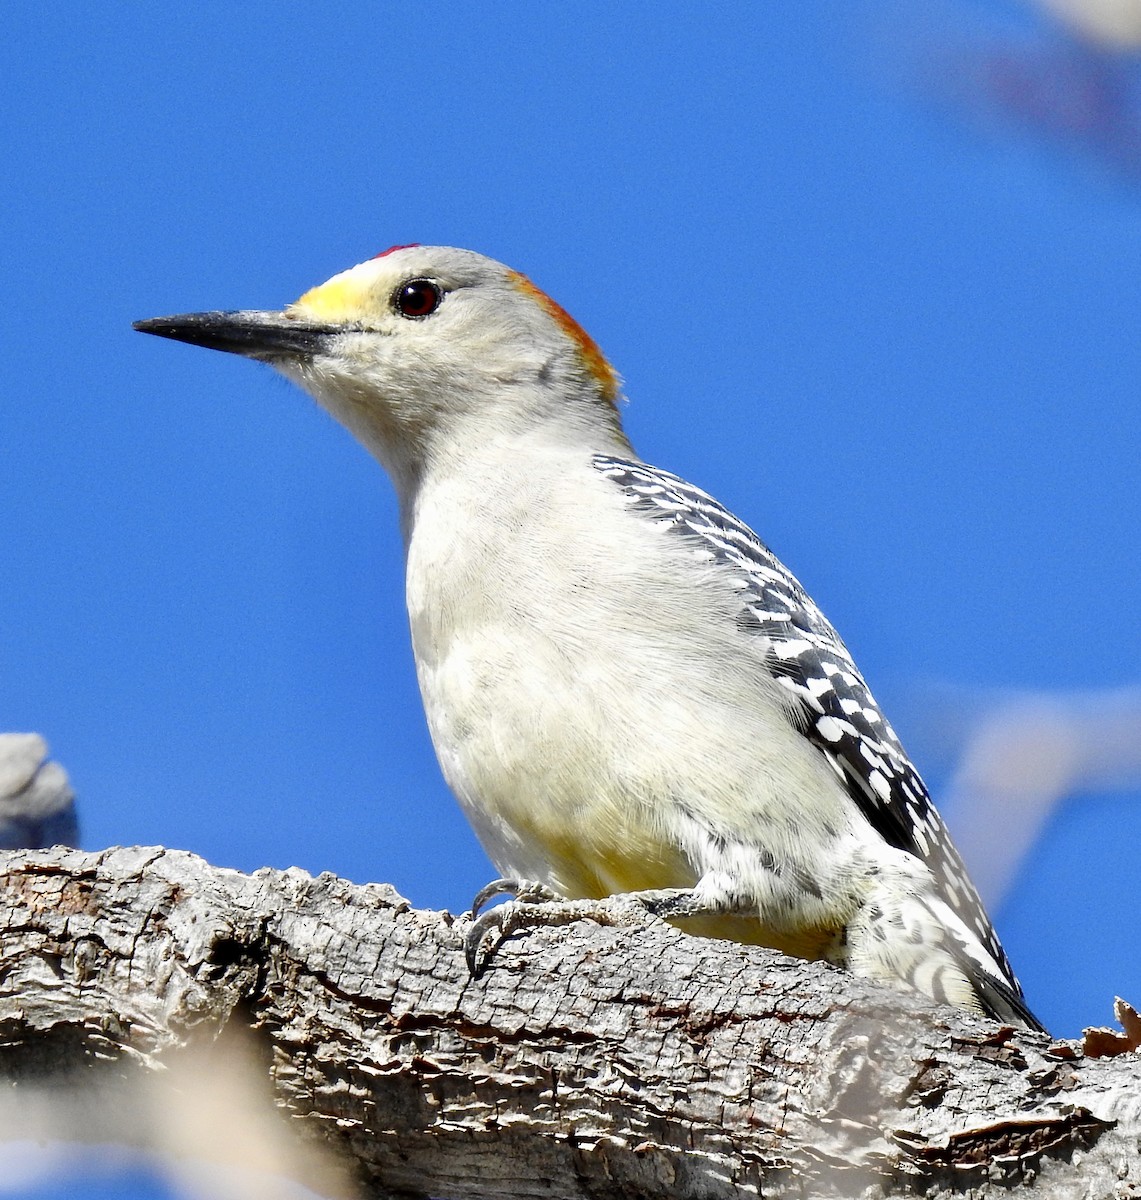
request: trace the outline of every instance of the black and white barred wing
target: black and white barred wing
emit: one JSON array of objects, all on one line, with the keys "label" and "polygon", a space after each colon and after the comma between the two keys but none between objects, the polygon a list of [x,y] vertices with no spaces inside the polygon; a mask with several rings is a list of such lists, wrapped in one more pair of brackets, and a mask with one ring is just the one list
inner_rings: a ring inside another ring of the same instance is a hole
[{"label": "black and white barred wing", "polygon": [[796,699],[804,734],[827,758],[870,823],[888,844],[918,856],[929,865],[947,902],[975,935],[1005,975],[1016,996],[1019,991],[1009,963],[946,828],[918,774],[870,692],[839,636],[793,575],[748,527],[704,491],[669,473],[640,462],[597,455],[594,466],[623,490],[631,502],[651,519],[661,522],[733,571],[741,583],[741,627],[770,643],[770,669]]}]

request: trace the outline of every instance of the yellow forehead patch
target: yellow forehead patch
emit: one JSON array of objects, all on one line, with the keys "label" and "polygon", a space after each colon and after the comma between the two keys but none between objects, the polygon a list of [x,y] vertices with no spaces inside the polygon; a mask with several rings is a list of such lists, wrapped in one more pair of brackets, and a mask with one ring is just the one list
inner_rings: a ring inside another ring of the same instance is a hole
[{"label": "yellow forehead patch", "polygon": [[371,305],[371,289],[368,282],[356,274],[357,268],[352,268],[331,277],[328,281],[309,290],[290,306],[290,311],[300,311],[330,323],[346,323],[358,320],[367,315]]},{"label": "yellow forehead patch", "polygon": [[599,385],[603,396],[609,403],[616,406],[620,382],[618,374],[605,357],[596,343],[566,310],[519,272],[510,272],[510,277],[517,288],[540,304],[577,346],[584,365]]}]

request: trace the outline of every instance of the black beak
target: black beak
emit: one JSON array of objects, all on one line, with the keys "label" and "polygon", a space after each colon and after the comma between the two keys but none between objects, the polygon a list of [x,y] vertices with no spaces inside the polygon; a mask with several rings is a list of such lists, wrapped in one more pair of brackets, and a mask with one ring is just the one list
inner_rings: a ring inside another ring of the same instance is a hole
[{"label": "black beak", "polygon": [[279,312],[251,311],[216,311],[161,317],[135,322],[133,328],[139,331],[265,361],[291,357],[308,358],[320,353],[335,335],[346,332],[346,327],[316,324]]}]

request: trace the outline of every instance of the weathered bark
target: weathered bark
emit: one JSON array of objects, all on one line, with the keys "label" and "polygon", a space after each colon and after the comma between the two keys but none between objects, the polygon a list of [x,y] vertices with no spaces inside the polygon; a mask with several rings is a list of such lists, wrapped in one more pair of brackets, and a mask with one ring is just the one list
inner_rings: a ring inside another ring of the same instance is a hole
[{"label": "weathered bark", "polygon": [[[795,961],[761,949],[692,938],[656,921],[637,928],[580,923],[508,940],[481,979],[469,979],[461,948],[462,923],[445,913],[414,910],[389,887],[266,869],[246,877],[181,852],[136,848],[91,854],[57,849],[0,855],[0,1077],[9,1092],[54,1084],[60,1101],[139,1076],[240,1024],[255,1030],[278,1105],[309,1138],[335,1145],[370,1195],[408,1194],[450,1197],[685,1197],[991,1194],[1023,1181],[1040,1197],[1141,1195],[1141,1060],[1136,1052],[1111,1059],[1082,1058],[1073,1046],[1019,1033],[870,984],[823,965]],[[105,1106],[76,1133],[131,1138],[132,1112]],[[9,1106],[8,1135],[18,1132],[20,1106]]]}]

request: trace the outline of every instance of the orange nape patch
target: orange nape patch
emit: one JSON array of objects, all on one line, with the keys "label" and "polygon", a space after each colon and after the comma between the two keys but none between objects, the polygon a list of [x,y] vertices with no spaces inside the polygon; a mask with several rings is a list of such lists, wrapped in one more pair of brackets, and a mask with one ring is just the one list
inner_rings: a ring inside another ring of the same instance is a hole
[{"label": "orange nape patch", "polygon": [[509,275],[518,289],[539,303],[576,345],[588,371],[597,382],[606,401],[616,406],[619,390],[619,376],[590,336],[566,310],[522,274],[512,271]]}]

